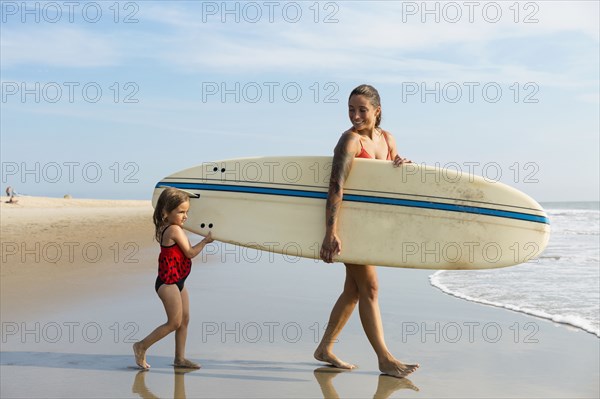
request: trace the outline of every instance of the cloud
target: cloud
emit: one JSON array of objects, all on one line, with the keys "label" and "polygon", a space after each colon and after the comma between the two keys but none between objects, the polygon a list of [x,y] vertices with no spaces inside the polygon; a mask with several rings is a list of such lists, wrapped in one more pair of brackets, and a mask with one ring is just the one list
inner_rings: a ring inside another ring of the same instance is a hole
[{"label": "cloud", "polygon": [[[590,52],[598,49],[598,2],[419,2],[404,1],[400,2],[341,2],[319,3],[318,19],[313,3],[301,2],[303,16],[299,23],[288,23],[282,16],[283,2],[275,10],[272,24],[264,6],[261,20],[256,23],[248,22],[248,15],[242,15],[239,23],[234,22],[236,15],[206,14],[206,3],[187,2],[166,4],[154,2],[140,3],[139,23],[114,33],[98,27],[43,24],[27,31],[4,29],[1,41],[4,67],[39,65],[78,68],[125,66],[133,60],[166,67],[180,73],[219,77],[251,75],[267,78],[325,75],[338,79],[361,80],[366,76],[383,83],[396,83],[408,81],[492,81],[504,83],[533,81],[541,85],[566,88],[597,87],[598,81],[593,72],[598,63],[597,56],[590,61]],[[553,54],[551,49],[537,49],[535,43],[552,42],[557,35],[563,35],[561,54]],[[247,3],[236,2],[226,5],[231,9],[243,10]],[[580,66],[583,56],[591,67],[582,70]],[[537,64],[532,61],[532,51],[539,51]],[[223,7],[223,2],[208,2],[211,7]],[[492,7],[485,8],[491,4],[498,4],[500,14]],[[328,16],[338,22],[322,23]],[[325,8],[325,4],[335,4],[333,8]]]},{"label": "cloud", "polygon": [[[533,80],[553,86],[572,87],[598,84],[597,79],[585,81],[587,75],[571,74],[564,70],[552,70],[550,64],[531,65],[527,60],[509,59],[491,51],[504,41],[509,54],[513,45],[516,54],[527,54],[537,50],[536,43],[568,32],[567,44],[576,40],[579,45],[558,56],[565,60],[580,60],[581,55],[598,48],[598,2],[473,2],[479,5],[470,12],[465,5],[469,2],[341,2],[335,16],[338,22],[330,24],[315,23],[308,3],[303,3],[305,18],[298,23],[286,23],[280,18],[273,23],[262,20],[254,24],[243,20],[236,24],[231,15],[225,15],[229,22],[223,23],[219,14],[203,19],[202,10],[185,5],[162,12],[162,5],[147,9],[146,17],[166,28],[166,37],[154,54],[165,62],[189,73],[199,72],[223,75],[258,74],[311,74],[320,73],[353,79],[369,75],[388,82],[418,79],[426,80],[457,79],[512,82]],[[447,4],[457,4],[463,17],[456,23],[448,22],[454,18]],[[491,11],[483,12],[487,3],[500,4],[500,15]],[[542,51],[538,58],[551,58],[557,55]],[[490,22],[495,14],[502,16],[496,23]],[[419,12],[409,14],[411,7],[419,7]],[[439,15],[431,14],[437,5]],[[427,6],[430,13],[420,7]]]},{"label": "cloud", "polygon": [[11,30],[4,26],[0,43],[2,54],[2,68],[8,68],[26,65],[77,68],[104,67],[118,65],[121,59],[118,52],[118,39],[110,34],[98,34],[76,27],[66,27],[65,26],[47,25],[25,30]]},{"label": "cloud", "polygon": [[600,93],[596,92],[594,93],[585,93],[578,96],[577,95],[577,99],[583,102],[592,104],[596,105],[600,104]]}]

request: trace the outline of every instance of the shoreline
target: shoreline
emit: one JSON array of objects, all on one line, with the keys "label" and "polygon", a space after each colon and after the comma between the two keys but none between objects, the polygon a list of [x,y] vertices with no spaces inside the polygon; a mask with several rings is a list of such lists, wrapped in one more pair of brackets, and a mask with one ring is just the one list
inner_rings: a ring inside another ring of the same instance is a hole
[{"label": "shoreline", "polygon": [[477,298],[458,292],[452,290],[437,280],[436,276],[446,271],[440,270],[429,276],[430,285],[435,288],[448,295],[467,301],[497,308],[504,309],[548,321],[574,328],[600,338],[600,331],[595,331],[587,320],[575,321],[570,321],[574,316],[553,315],[542,311],[532,310],[519,307],[515,305],[499,303],[480,298]]}]

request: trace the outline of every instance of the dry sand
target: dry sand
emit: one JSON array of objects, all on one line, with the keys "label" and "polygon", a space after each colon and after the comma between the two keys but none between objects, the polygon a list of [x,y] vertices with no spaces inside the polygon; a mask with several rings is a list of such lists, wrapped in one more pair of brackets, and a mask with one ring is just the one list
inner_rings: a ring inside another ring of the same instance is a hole
[{"label": "dry sand", "polygon": [[[429,271],[379,268],[380,300],[388,348],[402,360],[421,363],[421,368],[407,380],[380,376],[375,357],[363,333],[357,313],[351,318],[335,347],[339,357],[359,365],[359,370],[337,373],[311,358],[343,281],[343,265],[296,259],[214,243],[195,259],[192,273],[186,282],[191,298],[191,321],[187,347],[188,357],[203,364],[202,370],[188,372],[172,369],[173,336],[161,341],[149,350],[150,372],[137,371],[130,346],[164,321],[164,311],[153,289],[158,248],[152,237],[151,208],[149,201],[107,201],[21,197],[18,204],[1,204],[0,218],[2,247],[1,282],[1,307],[0,398],[95,397],[253,397],[257,398],[414,397],[539,397],[599,397],[599,339],[591,334],[514,312],[467,302],[444,294],[428,285]],[[201,237],[191,236],[192,243]]]},{"label": "dry sand", "polygon": [[0,270],[2,297],[1,308],[3,315],[10,315],[14,304],[18,304],[20,310],[40,307],[39,297],[22,295],[24,289],[49,298],[53,301],[72,301],[74,296],[89,289],[89,284],[80,280],[92,282],[99,275],[111,275],[116,279],[119,275],[133,273],[149,268],[148,248],[153,245],[152,208],[149,201],[128,201],[22,197],[17,197],[19,203],[9,204],[6,197],[2,197],[0,204],[0,233],[2,256],[2,266]]}]

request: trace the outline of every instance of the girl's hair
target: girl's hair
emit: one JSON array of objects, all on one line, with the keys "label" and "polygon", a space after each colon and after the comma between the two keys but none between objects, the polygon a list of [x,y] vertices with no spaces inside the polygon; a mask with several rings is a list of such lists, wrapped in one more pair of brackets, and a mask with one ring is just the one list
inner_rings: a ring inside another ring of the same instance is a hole
[{"label": "girl's hair", "polygon": [[166,188],[159,196],[153,215],[153,220],[155,227],[155,239],[160,243],[162,230],[167,224],[166,219],[166,215],[175,209],[183,203],[189,201],[189,196],[185,193],[174,188]]},{"label": "girl's hair", "polygon": [[[349,99],[355,95],[362,95],[366,97],[370,102],[372,106],[376,108],[381,106],[381,102],[379,94],[377,90],[372,86],[366,84],[362,84],[354,89],[350,94]],[[375,127],[379,127],[381,121],[382,113],[381,110],[379,114],[376,118]]]}]

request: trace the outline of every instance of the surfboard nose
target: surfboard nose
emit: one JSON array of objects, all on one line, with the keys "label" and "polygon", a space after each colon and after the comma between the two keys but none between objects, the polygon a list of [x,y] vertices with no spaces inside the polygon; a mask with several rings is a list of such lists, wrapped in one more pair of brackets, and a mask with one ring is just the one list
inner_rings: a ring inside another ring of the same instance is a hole
[{"label": "surfboard nose", "polygon": [[154,209],[162,192],[167,188],[174,188],[179,190],[187,194],[191,198],[196,198],[194,199],[200,198],[200,193],[198,193],[178,187],[175,185],[161,182],[157,183],[153,192],[152,201],[152,205]]}]

